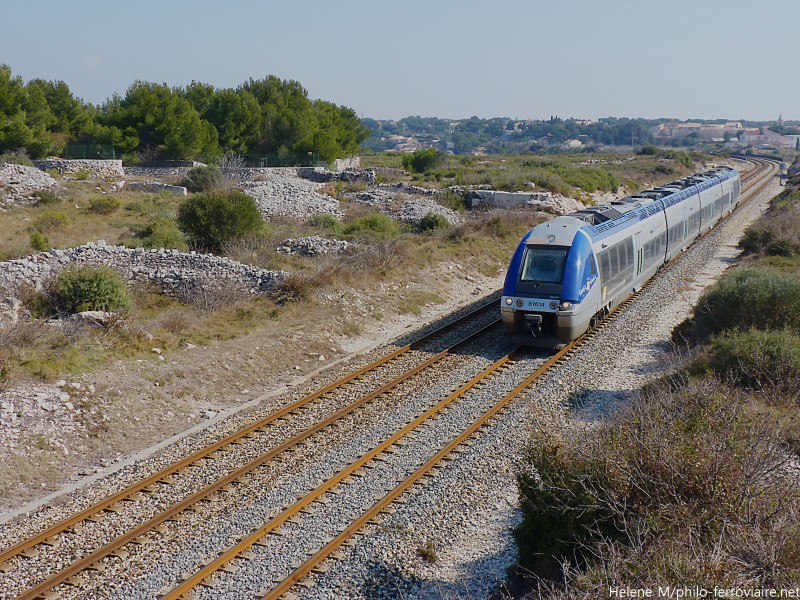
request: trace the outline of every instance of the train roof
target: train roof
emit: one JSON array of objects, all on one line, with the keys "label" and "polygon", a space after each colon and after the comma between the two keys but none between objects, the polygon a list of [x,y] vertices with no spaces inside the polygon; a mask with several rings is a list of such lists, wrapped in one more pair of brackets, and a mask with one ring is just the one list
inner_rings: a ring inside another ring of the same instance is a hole
[{"label": "train roof", "polygon": [[593,237],[604,237],[618,227],[623,227],[629,222],[647,218],[661,211],[664,206],[672,206],[700,191],[710,188],[728,179],[738,177],[738,171],[729,167],[721,166],[702,173],[698,173],[666,184],[658,187],[642,191],[604,205],[587,208],[567,216],[582,220],[587,224]]}]

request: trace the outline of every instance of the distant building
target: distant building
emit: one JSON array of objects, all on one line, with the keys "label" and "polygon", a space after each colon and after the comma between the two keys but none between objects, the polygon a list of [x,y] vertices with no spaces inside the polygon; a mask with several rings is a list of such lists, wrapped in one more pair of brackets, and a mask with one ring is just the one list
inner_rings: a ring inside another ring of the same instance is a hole
[{"label": "distant building", "polygon": [[797,135],[783,135],[772,131],[767,127],[759,128],[748,128],[742,137],[742,141],[745,145],[753,147],[762,147],[767,146],[780,149],[785,148],[792,149],[796,147],[797,141],[800,137]]},{"label": "distant building", "polygon": [[420,149],[421,145],[416,138],[393,134],[387,138],[390,143],[391,147],[385,151],[408,152],[412,152]]},{"label": "distant building", "polygon": [[589,119],[575,119],[574,122],[579,125],[591,125],[595,123],[595,122]]},{"label": "distant building", "polygon": [[669,122],[660,124],[652,129],[651,133],[658,139],[666,140],[675,139],[682,139],[693,134],[697,137],[707,140],[712,140],[715,138],[723,138],[727,132],[730,137],[737,137],[744,129],[740,121],[722,123],[720,124],[708,124],[696,122],[688,122],[684,123],[676,122]]},{"label": "distant building", "polygon": [[574,139],[569,139],[564,142],[564,146],[570,149],[576,149],[580,148],[584,145],[583,144],[580,140]]}]

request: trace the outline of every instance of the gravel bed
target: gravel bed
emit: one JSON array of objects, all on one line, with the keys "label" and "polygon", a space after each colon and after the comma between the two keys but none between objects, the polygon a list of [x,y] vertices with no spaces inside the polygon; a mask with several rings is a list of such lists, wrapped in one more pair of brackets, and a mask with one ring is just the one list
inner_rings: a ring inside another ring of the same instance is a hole
[{"label": "gravel bed", "polygon": [[[146,578],[120,589],[118,597],[149,597],[171,584],[184,572],[193,571],[267,520],[271,515],[364,454],[442,397],[449,391],[508,350],[508,343],[498,330],[492,341],[483,340],[473,350],[465,349],[463,354],[449,356],[436,371],[442,374],[437,377],[426,373],[416,377],[416,381],[405,384],[392,395],[395,405],[390,407],[385,403],[370,408],[372,416],[362,414],[349,422],[349,429],[335,445],[326,442],[315,447],[306,447],[292,469],[286,469],[280,478],[270,469],[260,473],[236,492],[236,500],[224,514],[215,514],[211,520],[205,507],[176,526],[181,530],[158,542],[158,556],[154,556],[154,548],[150,547],[144,565],[135,565],[130,557],[123,563],[124,575],[111,568],[97,578],[103,581],[119,581],[130,578],[131,570],[149,573]],[[324,517],[327,528],[312,526],[310,531],[304,525],[302,537],[290,535],[278,539],[280,543],[274,551],[280,556],[286,570],[308,550],[316,547],[332,527],[345,525],[350,516],[339,509],[336,514]],[[348,499],[351,509],[360,507],[363,491]],[[111,589],[103,587],[98,592],[101,596],[114,597]],[[414,447],[425,449],[431,444],[422,442]],[[223,597],[217,587],[211,597]],[[449,414],[436,424],[448,422],[451,418]],[[451,431],[457,431],[462,424],[450,426]],[[243,590],[239,586],[233,596]],[[430,386],[430,379],[437,382]]]},{"label": "gravel bed", "polygon": [[[253,459],[267,448],[275,446],[296,433],[301,431],[355,399],[378,387],[464,336],[465,330],[476,330],[497,318],[490,310],[471,318],[468,327],[446,332],[421,345],[419,350],[412,350],[381,367],[364,375],[338,393],[331,394],[317,400],[312,408],[292,417],[288,422],[275,425],[248,444],[242,444],[223,454],[217,460],[207,461],[202,469],[192,469],[187,473],[173,476],[176,482],[169,486],[157,486],[155,493],[145,495],[140,503],[122,503],[120,512],[102,523],[87,523],[80,535],[63,534],[61,546],[52,552],[43,552],[37,557],[20,561],[19,567],[13,571],[13,584],[4,585],[0,576],[0,589],[10,593],[29,587],[63,564],[62,556],[84,556],[88,547],[97,547],[153,516],[158,510],[171,505],[196,491],[201,484],[211,483]],[[18,528],[9,528],[9,541],[13,543],[43,529],[45,525],[33,520]],[[353,434],[346,425],[337,429],[334,435],[326,433],[325,444],[339,443]],[[295,454],[284,468],[296,472],[313,457]],[[360,411],[358,422],[370,421],[368,413],[373,411],[371,421],[379,421],[382,414],[377,406]],[[65,505],[62,510],[55,510],[48,523],[82,508],[74,505]],[[91,495],[96,500],[111,494],[115,489]],[[192,451],[215,440],[205,440],[193,446]],[[141,474],[126,479],[138,479],[145,476]],[[449,357],[445,360],[460,360],[460,357]],[[303,397],[305,390],[294,395]],[[262,415],[254,414],[252,422]],[[316,449],[311,445],[306,448]]]}]

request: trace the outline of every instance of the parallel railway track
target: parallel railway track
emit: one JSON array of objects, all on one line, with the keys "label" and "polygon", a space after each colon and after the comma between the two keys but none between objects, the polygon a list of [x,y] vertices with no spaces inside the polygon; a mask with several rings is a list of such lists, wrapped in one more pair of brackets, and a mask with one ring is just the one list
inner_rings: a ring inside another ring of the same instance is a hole
[{"label": "parallel railway track", "polygon": [[[245,560],[255,560],[253,549],[268,543],[265,536],[282,532],[280,527],[328,496],[332,496],[356,476],[377,461],[391,460],[400,445],[411,444],[410,437],[445,414],[486,381],[510,369],[522,350],[515,349],[494,362],[367,452],[264,523],[171,589],[164,592],[164,598],[178,598],[188,594],[199,585],[209,586],[228,576],[232,565]],[[581,345],[599,334],[605,326],[633,301],[638,294],[633,295],[597,328],[551,357],[509,390],[500,400],[486,407],[470,426],[451,438],[441,448],[431,448],[427,459],[372,504],[364,506],[360,515],[289,573],[278,578],[261,595],[266,598],[278,598],[321,566],[343,544],[402,498],[403,494],[424,480],[432,471],[454,457],[462,445],[505,410],[509,403],[548,372],[577,353]],[[56,525],[0,553],[0,569],[13,573],[14,563],[57,542],[57,536],[66,535],[76,524],[112,509],[122,501],[142,493],[158,483],[168,483],[173,476],[187,469],[187,465],[207,460],[225,448],[238,443],[273,423],[296,414],[306,402],[310,402],[411,350],[421,344],[421,340],[397,350],[325,388],[210,446]],[[313,435],[301,433],[254,460],[169,508],[137,527],[83,557],[20,594],[19,598],[47,597],[58,586],[71,581],[79,573],[97,566],[108,556],[125,557],[123,547],[206,498],[237,481],[248,472]],[[766,186],[775,168],[770,161],[754,161],[758,166],[742,176],[744,203]],[[361,399],[363,404],[425,369],[456,349],[450,348],[431,357],[410,370]],[[322,431],[345,414],[336,414],[311,428],[316,432]],[[485,333],[483,329],[456,345],[466,344]]]}]

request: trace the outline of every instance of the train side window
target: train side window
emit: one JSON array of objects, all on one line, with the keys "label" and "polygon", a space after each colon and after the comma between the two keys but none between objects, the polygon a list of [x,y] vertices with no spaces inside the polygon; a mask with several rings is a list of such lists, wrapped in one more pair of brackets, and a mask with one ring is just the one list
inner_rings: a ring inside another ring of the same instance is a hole
[{"label": "train side window", "polygon": [[611,276],[610,271],[610,263],[609,252],[606,250],[600,254],[600,261],[601,275],[605,283],[609,280]]},{"label": "train side window", "polygon": [[629,270],[633,268],[635,263],[635,255],[633,246],[633,242],[630,237],[624,244],[625,256],[625,270]]}]

